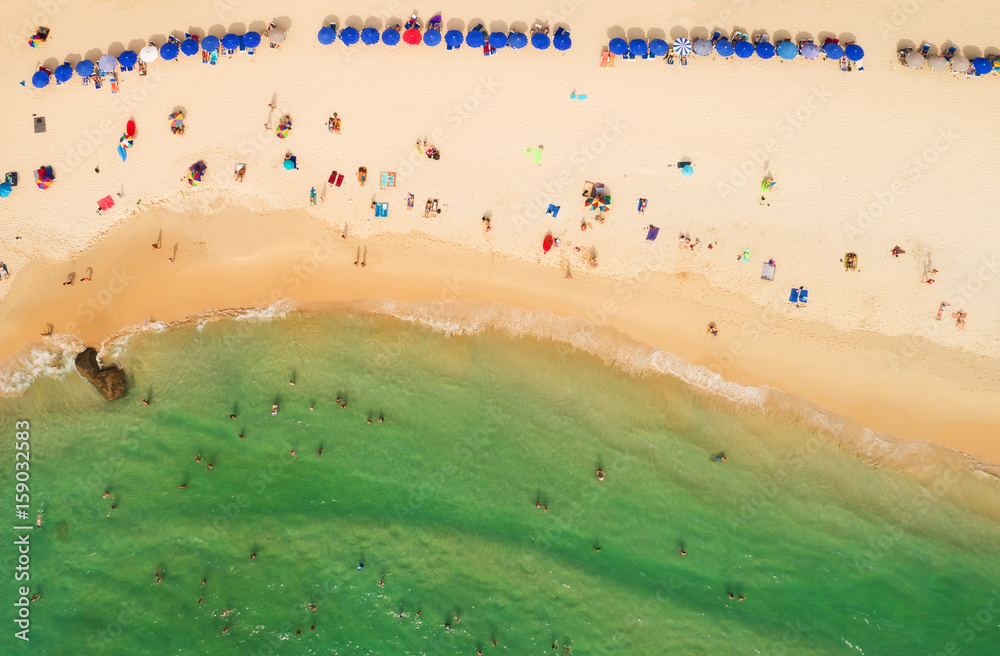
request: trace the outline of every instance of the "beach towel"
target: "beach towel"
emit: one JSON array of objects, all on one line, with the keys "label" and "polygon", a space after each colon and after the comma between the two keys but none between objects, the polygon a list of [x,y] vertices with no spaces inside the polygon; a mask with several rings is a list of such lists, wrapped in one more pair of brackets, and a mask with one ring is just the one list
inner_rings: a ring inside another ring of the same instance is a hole
[{"label": "beach towel", "polygon": [[647,199],[642,198],[638,200],[638,202],[637,211],[640,213],[644,213],[645,210],[647,205]]},{"label": "beach towel", "polygon": [[792,288],[790,292],[789,301],[791,303],[797,303],[799,300],[799,288]]},{"label": "beach towel", "polygon": [[395,187],[396,181],[396,172],[381,172],[380,187]]},{"label": "beach towel", "polygon": [[808,300],[808,290],[804,289],[800,289],[799,294],[799,302],[802,304],[806,304]]},{"label": "beach towel", "polygon": [[751,250],[749,249],[744,249],[741,259],[744,262],[748,262],[751,254]]},{"label": "beach towel", "polygon": [[341,186],[344,179],[344,176],[345,175],[342,174],[338,175],[337,180],[335,184],[338,188],[339,187]]},{"label": "beach towel", "polygon": [[550,204],[547,209],[546,213],[553,217],[557,217],[560,207],[553,204]]},{"label": "beach towel", "polygon": [[331,175],[328,179],[328,183],[331,184],[336,184],[336,180],[338,175],[338,173],[335,169],[331,174]]},{"label": "beach towel", "polygon": [[115,205],[114,201],[111,195],[109,195],[97,201],[97,205],[98,204],[101,211],[105,211],[111,208]]},{"label": "beach towel", "polygon": [[772,262],[768,262],[763,264],[761,278],[766,280],[773,281],[775,272],[775,266]]},{"label": "beach towel", "polygon": [[542,158],[542,148],[528,148],[524,154],[529,154],[533,155],[533,161],[536,163],[540,163]]},{"label": "beach towel", "polygon": [[388,213],[388,203],[386,202],[376,203],[375,216],[378,217],[387,217]]},{"label": "beach towel", "polygon": [[659,228],[654,226],[650,225],[647,233],[646,240],[651,241],[655,241],[659,232]]}]

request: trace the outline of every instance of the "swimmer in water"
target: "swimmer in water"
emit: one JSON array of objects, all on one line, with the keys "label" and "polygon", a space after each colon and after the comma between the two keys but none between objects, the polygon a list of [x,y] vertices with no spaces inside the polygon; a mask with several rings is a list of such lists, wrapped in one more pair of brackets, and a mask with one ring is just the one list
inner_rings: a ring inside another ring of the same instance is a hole
[{"label": "swimmer in water", "polygon": [[231,419],[236,419],[236,415],[234,414],[230,414],[229,417]]},{"label": "swimmer in water", "polygon": [[113,497],[110,492],[111,491],[105,491],[102,496],[102,499],[107,498],[113,498]]},{"label": "swimmer in water", "polygon": [[358,571],[362,570],[364,567],[364,563],[365,562],[359,561],[357,569],[358,569]]},{"label": "swimmer in water", "polygon": [[290,380],[289,383],[290,386],[295,386],[295,382],[294,380]]},{"label": "swimmer in water", "polygon": [[316,612],[317,611],[317,607],[315,603],[312,603],[307,605],[307,608],[312,611]]},{"label": "swimmer in water", "polygon": [[184,488],[188,487],[188,484],[186,483],[184,484],[174,486],[180,489],[184,489]]},{"label": "swimmer in water", "polygon": [[342,402],[341,404],[341,408],[346,410],[347,406],[346,402]]},{"label": "swimmer in water", "polygon": [[741,601],[745,600],[746,596],[745,594],[741,594],[738,598],[738,602],[743,602]]},{"label": "swimmer in water", "polygon": [[37,515],[36,522],[36,527],[40,527],[42,524],[42,514],[40,511]]},{"label": "swimmer in water", "polygon": [[150,405],[150,402],[148,400],[144,399],[143,398],[142,403],[143,405],[148,406]]},{"label": "swimmer in water", "polygon": [[380,578],[377,582],[377,585],[380,587],[384,587],[384,579]]},{"label": "swimmer in water", "polygon": [[444,624],[444,628],[448,629],[449,631],[452,627],[451,626],[451,623],[448,621],[447,620]]},{"label": "swimmer in water", "polygon": [[599,545],[595,545],[594,547],[594,551],[598,552],[601,550],[601,546]]},{"label": "swimmer in water", "polygon": [[198,601],[197,602],[198,604],[202,604],[204,601],[204,597],[200,597]]},{"label": "swimmer in water", "polygon": [[231,609],[227,609],[225,610],[221,613],[221,617],[226,617],[230,614],[236,609],[232,608]]},{"label": "swimmer in water", "polygon": [[731,592],[732,591],[728,592],[728,597],[731,599],[735,599],[735,595]]},{"label": "swimmer in water", "polygon": [[112,505],[108,506],[112,509],[116,509],[118,507],[118,503],[116,500]]},{"label": "swimmer in water", "polygon": [[537,509],[541,509],[542,507],[542,505],[540,501],[536,501],[536,507]]},{"label": "swimmer in water", "polygon": [[492,647],[493,646],[497,646],[498,642],[497,639],[494,638],[491,642]]},{"label": "swimmer in water", "polygon": [[311,404],[309,408],[310,411],[313,411],[314,409],[314,404]]},{"label": "swimmer in water", "polygon": [[340,398],[339,395],[336,399],[336,403],[339,404],[343,403],[342,402],[341,396]]},{"label": "swimmer in water", "polygon": [[681,546],[678,551],[680,556],[686,556],[687,554],[686,550]]},{"label": "swimmer in water", "polygon": [[318,447],[316,455],[319,456],[321,456],[323,451],[322,447]]},{"label": "swimmer in water", "polygon": [[203,587],[206,583],[207,581],[208,580],[203,578],[200,583]]},{"label": "swimmer in water", "polygon": [[194,459],[196,463],[199,463],[203,461],[203,459],[200,453],[198,453],[197,455],[196,453],[195,459]]},{"label": "swimmer in water", "polygon": [[721,453],[714,456],[713,460],[717,462],[724,462],[726,461],[726,457],[724,453]]},{"label": "swimmer in water", "polygon": [[39,600],[40,596],[39,594],[34,594],[30,599],[31,603],[32,602]]},{"label": "swimmer in water", "polygon": [[272,410],[271,412],[272,416],[276,416],[278,412],[278,405],[279,404],[275,403],[272,406]]},{"label": "swimmer in water", "polygon": [[372,424],[372,420],[369,416],[369,418],[367,418],[367,422],[370,426]]},{"label": "swimmer in water", "polygon": [[384,419],[384,417],[380,415],[378,419],[379,424],[380,423],[383,423]]},{"label": "swimmer in water", "polygon": [[255,553],[257,552],[254,552],[250,554],[249,559],[251,560],[255,560],[257,554]]},{"label": "swimmer in water", "polygon": [[214,468],[214,460],[212,462],[211,460],[207,466],[207,469],[210,470]]},{"label": "swimmer in water", "polygon": [[290,453],[293,458],[297,457],[296,456],[296,451],[297,450],[293,449],[289,451],[291,452]]},{"label": "swimmer in water", "polygon": [[598,468],[596,472],[597,479],[601,482],[603,482],[605,478],[605,474],[603,469],[602,468]]},{"label": "swimmer in water", "polygon": [[547,504],[542,506],[543,511],[547,512],[548,510]]},{"label": "swimmer in water", "polygon": [[241,439],[245,439],[244,433],[242,432],[240,432],[238,436],[240,440]]},{"label": "swimmer in water", "polygon": [[227,626],[223,628],[222,633],[228,633],[229,629],[229,626]]},{"label": "swimmer in water", "polygon": [[296,630],[296,635],[301,635],[301,627],[297,627]]}]

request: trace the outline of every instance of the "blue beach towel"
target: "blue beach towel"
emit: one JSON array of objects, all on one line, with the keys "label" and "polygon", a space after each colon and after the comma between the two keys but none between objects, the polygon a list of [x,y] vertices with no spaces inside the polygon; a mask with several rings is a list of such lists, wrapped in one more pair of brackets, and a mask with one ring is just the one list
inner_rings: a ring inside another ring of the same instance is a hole
[{"label": "blue beach towel", "polygon": [[546,213],[554,217],[556,217],[559,211],[560,207],[553,205],[555,204],[549,204],[548,208]]},{"label": "blue beach towel", "polygon": [[792,288],[790,292],[789,301],[791,303],[799,303],[799,288]]},{"label": "blue beach towel", "polygon": [[650,225],[646,240],[653,241],[656,239],[660,228]]}]

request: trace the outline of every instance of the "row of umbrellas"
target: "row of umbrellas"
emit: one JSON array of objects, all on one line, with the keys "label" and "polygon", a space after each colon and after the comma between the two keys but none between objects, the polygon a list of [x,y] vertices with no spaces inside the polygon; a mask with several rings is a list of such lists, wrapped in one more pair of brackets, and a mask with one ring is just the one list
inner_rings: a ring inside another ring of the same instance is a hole
[{"label": "row of umbrellas", "polygon": [[831,59],[840,59],[845,56],[852,61],[860,61],[864,55],[863,49],[856,44],[849,44],[844,47],[833,41],[828,41],[821,47],[811,42],[802,43],[801,49],[790,41],[782,41],[775,45],[766,40],[762,40],[756,44],[743,40],[731,41],[725,38],[721,38],[714,41],[698,38],[694,42],[682,36],[669,45],[664,39],[653,39],[648,42],[642,39],[635,39],[628,41],[622,38],[611,39],[608,48],[610,53],[617,55],[627,55],[644,56],[649,53],[655,56],[664,56],[672,49],[678,56],[687,56],[693,53],[700,56],[708,56],[715,52],[724,57],[735,56],[746,59],[756,55],[764,60],[777,56],[783,59],[790,60],[800,56],[810,60],[818,57],[821,52]]},{"label": "row of umbrellas", "polygon": [[970,65],[975,75],[985,75],[997,69],[994,62],[984,57],[977,57],[971,60],[961,55],[954,55],[950,57],[939,55],[926,56],[919,52],[908,52],[904,58],[908,67],[915,69],[921,69],[926,63],[931,71],[938,72],[946,71],[950,63],[952,71],[956,73],[969,73]]},{"label": "row of umbrellas", "polygon": [[[436,46],[443,41],[450,48],[460,47],[463,43],[473,48],[488,47],[496,49],[507,47],[518,49],[524,48],[529,42],[528,36],[517,31],[488,33],[481,29],[474,29],[465,34],[459,30],[450,30],[443,34],[440,29],[432,28],[422,31],[417,28],[409,28],[401,33],[391,26],[380,33],[376,28],[368,27],[359,30],[349,26],[342,29],[338,34],[334,25],[322,27],[318,33],[318,41],[324,45],[331,45],[339,38],[348,47],[360,42],[366,45],[374,45],[380,42],[386,45],[395,46],[402,40],[405,44]],[[551,46],[560,51],[568,50],[572,44],[569,32],[560,28],[552,38],[540,32],[531,35],[530,42],[535,49],[544,50]]]},{"label": "row of umbrellas", "polygon": [[[203,51],[208,52],[216,51],[221,47],[228,50],[235,50],[241,46],[252,49],[258,47],[261,42],[261,33],[251,31],[241,35],[230,33],[220,38],[210,34],[199,41],[191,36],[178,43],[171,40],[159,47],[151,44],[143,48],[137,53],[131,50],[124,51],[117,58],[109,54],[101,55],[96,64],[96,69],[105,74],[110,74],[120,66],[124,69],[131,69],[140,61],[150,63],[157,59],[174,60],[181,54],[188,56],[194,56]],[[51,74],[45,69],[38,70],[32,77],[32,85],[37,88],[42,88],[48,85],[52,76],[57,82],[63,83],[71,79],[74,73],[82,77],[89,77],[95,73],[95,62],[88,60],[82,60],[74,67],[67,62],[57,67]],[[272,43],[279,44],[285,39],[285,31],[279,28],[272,28],[268,33],[268,38]]]}]

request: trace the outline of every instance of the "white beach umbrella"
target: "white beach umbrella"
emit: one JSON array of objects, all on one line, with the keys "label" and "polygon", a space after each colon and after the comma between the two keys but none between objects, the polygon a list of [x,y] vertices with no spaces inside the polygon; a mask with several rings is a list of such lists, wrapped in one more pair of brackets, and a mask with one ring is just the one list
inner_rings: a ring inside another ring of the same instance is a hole
[{"label": "white beach umbrella", "polygon": [[145,63],[149,63],[157,59],[159,55],[158,50],[154,45],[150,45],[141,49],[139,55],[139,59]]},{"label": "white beach umbrella", "polygon": [[927,57],[928,64],[931,71],[938,72],[946,70],[947,66],[947,60],[943,56],[937,55]]},{"label": "white beach umbrella", "polygon": [[914,69],[918,69],[922,68],[925,62],[925,59],[923,55],[917,52],[911,52],[906,54],[905,61],[908,66]]},{"label": "white beach umbrella", "polygon": [[692,50],[692,44],[690,40],[684,37],[676,39],[673,43],[673,48],[675,53],[680,56],[686,56],[691,54]]},{"label": "white beach umbrella", "polygon": [[105,54],[100,57],[98,61],[98,66],[102,72],[107,73],[114,71],[118,64],[117,58],[109,54]]},{"label": "white beach umbrella", "polygon": [[285,38],[286,34],[284,30],[280,28],[276,27],[270,30],[268,37],[271,42],[275,44],[279,44],[283,42]]},{"label": "white beach umbrella", "polygon": [[951,59],[951,67],[953,72],[960,73],[967,73],[970,63],[971,62],[967,58],[961,55],[954,55]]}]

